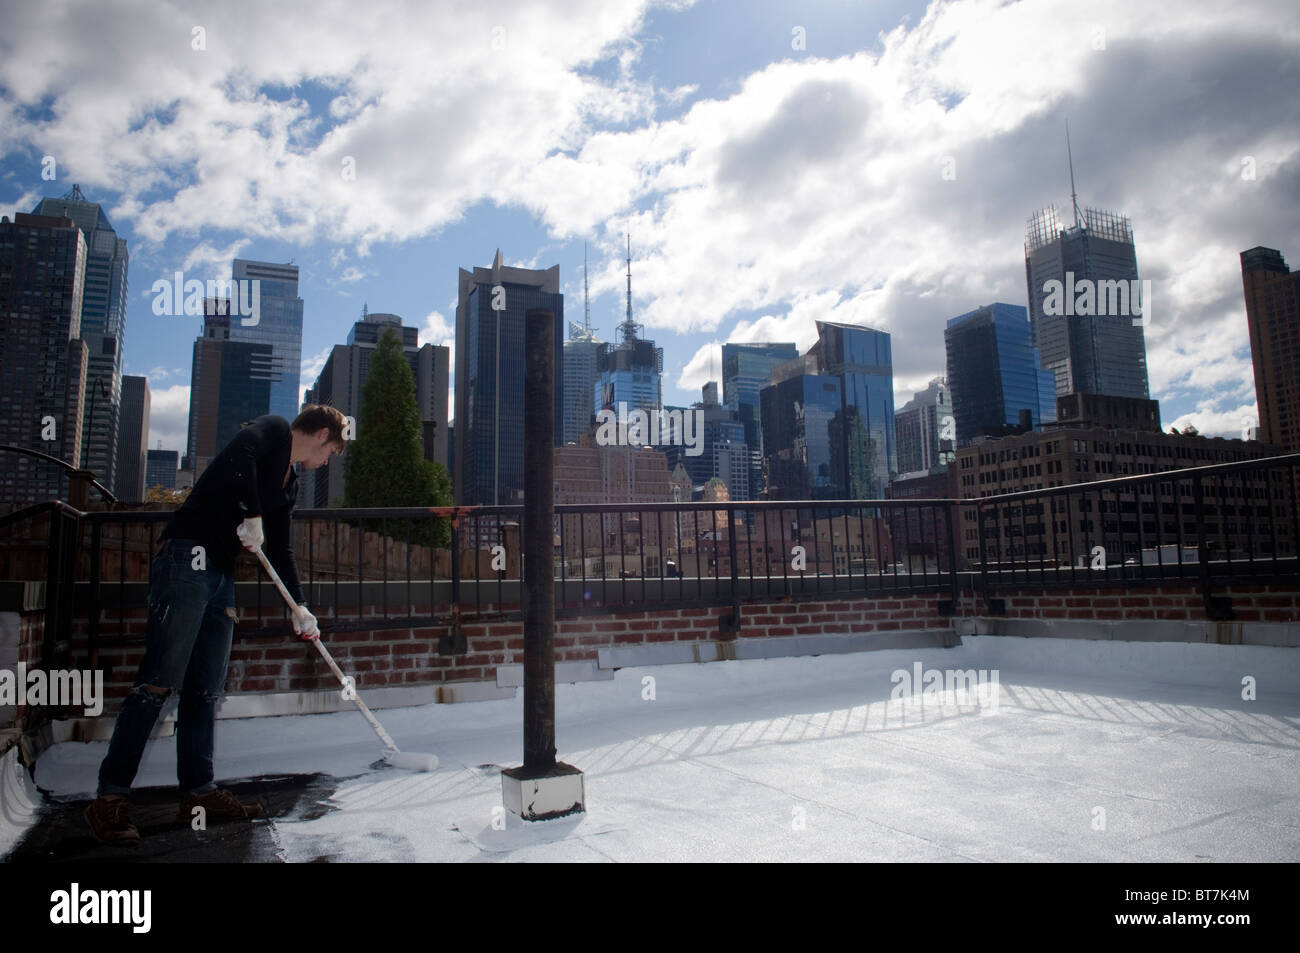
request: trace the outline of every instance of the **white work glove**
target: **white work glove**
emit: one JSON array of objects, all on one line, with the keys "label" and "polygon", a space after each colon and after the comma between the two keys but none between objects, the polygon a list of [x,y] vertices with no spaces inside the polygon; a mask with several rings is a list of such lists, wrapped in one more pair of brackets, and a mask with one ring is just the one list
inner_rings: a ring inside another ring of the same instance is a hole
[{"label": "white work glove", "polygon": [[262,528],[262,518],[258,516],[243,520],[237,529],[236,534],[243,547],[251,552],[255,552],[263,543],[265,539]]},{"label": "white work glove", "polygon": [[292,620],[295,632],[305,640],[315,640],[320,636],[316,617],[309,611],[305,605],[297,605],[292,612]]}]

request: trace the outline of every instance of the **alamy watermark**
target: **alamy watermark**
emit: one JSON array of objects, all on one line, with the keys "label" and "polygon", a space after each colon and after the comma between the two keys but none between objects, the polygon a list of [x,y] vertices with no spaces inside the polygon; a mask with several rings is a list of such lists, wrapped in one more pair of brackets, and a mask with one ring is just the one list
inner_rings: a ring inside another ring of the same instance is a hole
[{"label": "alamy watermark", "polygon": [[1135,279],[1094,281],[1090,279],[1075,280],[1073,271],[1066,271],[1064,282],[1054,279],[1045,282],[1042,289],[1044,293],[1043,313],[1050,316],[1131,316],[1133,326],[1146,327],[1149,321],[1152,305],[1152,281]]},{"label": "alamy watermark", "polygon": [[212,313],[241,316],[240,324],[247,327],[257,325],[260,321],[260,279],[209,279],[206,283],[198,279],[185,279],[182,271],[176,271],[173,279],[160,278],[153,283],[151,290],[154,294],[152,308],[154,315],[202,315],[206,313],[205,299],[213,299],[218,309]]},{"label": "alamy watermark", "polygon": [[918,660],[911,670],[897,669],[891,675],[891,700],[902,700],[919,697],[923,702],[939,703],[949,696],[959,705],[972,703],[991,713],[998,710],[1000,691],[998,670],[925,669]]},{"label": "alamy watermark", "polygon": [[86,717],[95,717],[102,713],[104,696],[103,688],[104,674],[102,670],[54,670],[47,672],[41,669],[28,669],[25,663],[19,662],[16,671],[0,668],[0,706],[82,707]]},{"label": "alamy watermark", "polygon": [[676,445],[685,446],[685,456],[699,456],[703,454],[704,414],[702,409],[687,410],[677,409],[665,411],[657,410],[645,411],[639,408],[629,411],[626,402],[619,402],[617,412],[606,407],[596,414],[597,428],[595,439],[598,446],[617,445],[621,446]]}]

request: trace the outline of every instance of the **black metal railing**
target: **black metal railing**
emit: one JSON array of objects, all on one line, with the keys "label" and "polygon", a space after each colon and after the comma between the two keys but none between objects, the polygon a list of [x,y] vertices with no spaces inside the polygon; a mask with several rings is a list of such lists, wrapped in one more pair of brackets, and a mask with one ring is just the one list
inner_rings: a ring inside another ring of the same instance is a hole
[{"label": "black metal railing", "polygon": [[1016,586],[1134,585],[1149,581],[1190,580],[1200,584],[1208,608],[1213,606],[1212,588],[1234,581],[1295,577],[1300,549],[1300,508],[1297,504],[1296,466],[1300,453],[1284,456],[1168,471],[991,496],[963,506],[961,521],[965,537],[973,523],[977,534],[980,584],[985,593]]},{"label": "black metal railing", "polygon": [[[996,592],[1017,587],[1130,586],[1169,580],[1195,581],[1212,610],[1215,588],[1243,580],[1296,579],[1300,535],[1295,476],[1300,454],[962,500],[930,499],[847,501],[557,504],[554,517],[556,609],[560,616],[685,606],[741,606],[744,601],[933,593],[953,612],[963,590],[981,590],[987,603]],[[293,545],[308,603],[327,631],[457,624],[468,613],[518,614],[521,601],[521,506],[447,508],[309,509],[295,512]],[[86,613],[92,661],[103,633],[121,633],[126,611],[146,604],[151,559],[170,511],[78,512],[63,504],[42,504],[51,515],[47,566],[50,651],[66,640],[72,613]],[[252,559],[239,570],[241,606],[257,611],[238,631],[247,636],[282,631],[283,605]],[[0,522],[9,529],[33,516],[25,510]]]}]

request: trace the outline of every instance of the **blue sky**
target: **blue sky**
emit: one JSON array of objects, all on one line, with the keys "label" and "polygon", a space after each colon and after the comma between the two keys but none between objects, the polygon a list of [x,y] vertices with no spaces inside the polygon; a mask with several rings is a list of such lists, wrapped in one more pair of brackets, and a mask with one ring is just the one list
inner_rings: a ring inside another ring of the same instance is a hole
[{"label": "blue sky", "polygon": [[[695,401],[724,340],[791,340],[808,347],[818,318],[868,324],[893,333],[897,406],[945,369],[943,322],[991,300],[1025,305],[1024,222],[1036,208],[1070,203],[1063,124],[1070,119],[1080,203],[1118,210],[1132,218],[1140,273],[1154,284],[1147,362],[1164,421],[1234,436],[1256,411],[1237,253],[1260,243],[1300,257],[1300,109],[1295,98],[1300,12],[1270,4],[1107,2],[800,3],[611,1],[379,3],[359,19],[354,4],[198,5],[145,2],[118,8],[49,2],[0,11],[0,212],[11,215],[78,183],[131,244],[126,371],[149,376],[154,403],[152,443],[183,450],[192,344],[200,319],[152,315],[150,286],[157,277],[225,277],[232,257],[297,262],[305,305],[303,388],[363,309],[398,313],[433,343],[451,343],[457,268],[488,265],[499,246],[507,264],[560,268],[569,317],[581,317],[583,241],[590,245],[593,325],[606,340],[623,313],[624,230],[632,230],[634,313],[665,352],[665,401]],[[56,180],[41,180],[44,157],[55,159]],[[356,178],[340,174],[350,156]]]}]

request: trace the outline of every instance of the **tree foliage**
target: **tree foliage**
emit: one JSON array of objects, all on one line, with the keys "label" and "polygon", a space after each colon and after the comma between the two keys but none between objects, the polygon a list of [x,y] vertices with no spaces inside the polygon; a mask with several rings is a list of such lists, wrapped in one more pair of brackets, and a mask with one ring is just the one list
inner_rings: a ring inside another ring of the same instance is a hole
[{"label": "tree foliage", "polygon": [[[356,434],[345,453],[345,505],[349,507],[413,507],[448,506],[453,503],[450,481],[445,466],[424,458],[422,422],[417,402],[414,377],[396,330],[386,330],[370,357],[368,374],[362,392],[359,418],[356,423]],[[446,520],[437,520],[433,544],[444,547],[450,543],[450,526]],[[421,521],[410,535],[413,540],[428,543],[428,522]]]}]

